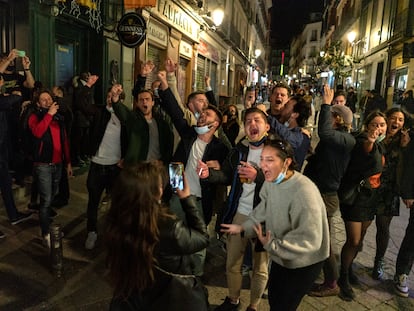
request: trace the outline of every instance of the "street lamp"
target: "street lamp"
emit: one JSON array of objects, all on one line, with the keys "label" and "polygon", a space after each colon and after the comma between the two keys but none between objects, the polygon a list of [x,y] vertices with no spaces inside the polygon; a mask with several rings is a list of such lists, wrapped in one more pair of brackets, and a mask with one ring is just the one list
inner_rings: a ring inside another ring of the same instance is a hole
[{"label": "street lamp", "polygon": [[352,32],[349,32],[347,36],[349,43],[352,43],[350,44],[354,45],[354,42],[356,38],[356,32],[354,31],[350,31]]},{"label": "street lamp", "polygon": [[255,49],[254,54],[257,59],[261,54],[263,52],[259,49]]},{"label": "street lamp", "polygon": [[222,24],[224,17],[224,11],[221,9],[215,9],[211,14],[212,19],[215,26],[218,27]]}]

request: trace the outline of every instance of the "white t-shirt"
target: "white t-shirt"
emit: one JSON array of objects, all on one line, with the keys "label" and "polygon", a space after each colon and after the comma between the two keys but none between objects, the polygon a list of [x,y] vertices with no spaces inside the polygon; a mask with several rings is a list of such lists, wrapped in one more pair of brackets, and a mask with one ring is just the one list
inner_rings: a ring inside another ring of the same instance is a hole
[{"label": "white t-shirt", "polygon": [[[243,190],[239,202],[238,208],[237,210],[240,214],[248,216],[252,212],[253,208],[254,195],[256,184],[254,181],[250,183],[242,183]],[[254,164],[258,167],[260,162],[260,156],[263,148],[257,149],[252,149],[249,145],[249,150],[247,160],[247,162]]]},{"label": "white t-shirt", "polygon": [[112,109],[107,108],[111,113],[111,118],[107,124],[105,132],[96,154],[92,157],[91,161],[98,164],[103,165],[112,165],[118,163],[121,158],[121,123],[115,114]]},{"label": "white t-shirt", "polygon": [[185,169],[185,173],[190,187],[190,193],[197,197],[201,197],[201,189],[199,176],[196,170],[198,164],[198,160],[202,160],[207,143],[198,138],[193,144],[187,162]]}]

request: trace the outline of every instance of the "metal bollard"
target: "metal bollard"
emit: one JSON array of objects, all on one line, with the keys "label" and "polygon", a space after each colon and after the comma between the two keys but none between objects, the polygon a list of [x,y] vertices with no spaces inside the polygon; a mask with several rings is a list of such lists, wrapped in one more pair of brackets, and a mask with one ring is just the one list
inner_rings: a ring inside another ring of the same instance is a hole
[{"label": "metal bollard", "polygon": [[61,225],[59,224],[52,224],[50,228],[51,247],[50,250],[51,262],[52,268],[56,276],[59,278],[61,277],[63,269],[63,253],[62,240]]}]

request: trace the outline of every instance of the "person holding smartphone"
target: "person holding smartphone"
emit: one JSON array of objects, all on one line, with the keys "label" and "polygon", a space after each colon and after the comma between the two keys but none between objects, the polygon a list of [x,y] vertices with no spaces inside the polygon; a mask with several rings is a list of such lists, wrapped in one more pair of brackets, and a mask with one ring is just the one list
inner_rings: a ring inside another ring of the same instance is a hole
[{"label": "person holding smartphone", "polygon": [[[106,230],[107,262],[114,291],[113,297],[110,308],[111,311],[128,310],[174,311],[191,310],[205,311],[209,310],[207,292],[200,280],[192,274],[190,262],[190,255],[208,246],[209,238],[202,214],[197,207],[196,197],[190,194],[189,184],[184,174],[183,189],[175,188],[185,215],[185,221],[179,218],[171,211],[170,207],[162,202],[163,190],[168,180],[165,168],[157,162],[151,161],[124,168],[116,180],[112,193],[112,203],[108,213]],[[188,286],[175,288],[177,279],[189,279]]]},{"label": "person holding smartphone", "polygon": [[43,242],[46,247],[50,248],[50,238],[49,227],[51,222],[50,213],[52,199],[57,192],[62,170],[62,165],[66,165],[68,176],[72,176],[72,170],[68,140],[64,122],[61,118],[56,117],[59,107],[58,103],[53,101],[51,91],[44,89],[39,91],[34,100],[37,105],[37,109],[29,116],[28,123],[33,139],[33,144],[34,148],[33,155],[33,177],[38,189],[40,200],[39,218]]}]

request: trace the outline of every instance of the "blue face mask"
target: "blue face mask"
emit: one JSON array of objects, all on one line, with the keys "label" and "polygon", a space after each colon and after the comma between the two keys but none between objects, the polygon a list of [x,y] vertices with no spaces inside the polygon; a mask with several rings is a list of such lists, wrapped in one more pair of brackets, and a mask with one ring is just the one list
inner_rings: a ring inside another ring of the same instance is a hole
[{"label": "blue face mask", "polygon": [[207,125],[199,127],[194,127],[195,130],[197,134],[204,134],[210,131],[211,127],[212,127],[211,123],[210,125]]},{"label": "blue face mask", "polygon": [[[285,171],[281,171],[277,177],[272,183],[277,184],[279,184],[285,179],[286,175],[287,169]],[[284,164],[285,166],[285,163]]]},{"label": "blue face mask", "polygon": [[158,88],[155,88],[153,91],[153,93],[155,97],[159,97],[159,92]]},{"label": "blue face mask", "polygon": [[199,119],[200,115],[200,113],[199,112],[195,112],[194,115],[197,121]]},{"label": "blue face mask", "polygon": [[278,176],[272,183],[276,184],[280,184],[284,179],[286,177],[286,173],[284,172],[280,172]]}]

